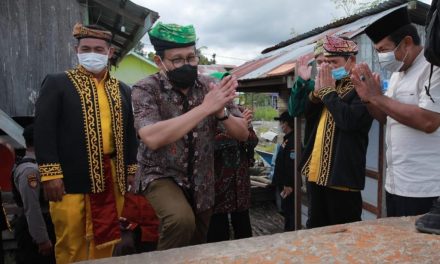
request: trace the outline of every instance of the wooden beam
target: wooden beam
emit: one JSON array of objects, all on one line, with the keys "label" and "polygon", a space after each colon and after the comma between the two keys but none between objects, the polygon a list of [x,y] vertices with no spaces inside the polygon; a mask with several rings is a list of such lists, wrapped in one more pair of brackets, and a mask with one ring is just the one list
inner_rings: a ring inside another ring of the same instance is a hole
[{"label": "wooden beam", "polygon": [[377,217],[379,213],[379,212],[378,208],[366,202],[363,202],[363,209],[364,209],[376,215]]},{"label": "wooden beam", "polygon": [[138,17],[133,16],[133,14],[131,14],[127,11],[119,6],[110,2],[111,1],[99,0],[92,0],[97,3],[103,7],[124,17],[124,19],[130,20],[131,21],[136,24],[140,26],[143,26],[145,23],[146,22],[142,19]]},{"label": "wooden beam", "polygon": [[383,214],[382,210],[383,208],[382,203],[383,205],[383,184],[384,164],[384,126],[380,124],[379,125],[379,151],[378,164],[379,168],[378,179],[378,198],[377,196],[378,203],[377,201],[378,208],[378,212],[377,214],[378,218],[381,218]]},{"label": "wooden beam", "polygon": [[294,170],[294,174],[295,180],[294,178],[295,186],[294,184],[295,206],[295,230],[302,229],[302,200],[302,176],[299,169],[300,160],[302,156],[301,149],[302,151],[302,126],[301,117],[295,117],[294,137],[295,139],[295,153]]},{"label": "wooden beam", "polygon": [[284,88],[287,82],[287,81],[285,76],[280,76],[282,77],[274,78],[268,78],[253,80],[239,80],[239,85],[238,89],[247,87],[264,86],[284,85]]},{"label": "wooden beam", "polygon": [[120,29],[115,28],[115,27],[100,23],[99,25],[110,31],[115,35],[118,35],[128,40],[133,41],[133,36],[130,35],[124,32],[120,31]]},{"label": "wooden beam", "polygon": [[370,178],[377,179],[379,179],[380,175],[379,174],[381,173],[373,171],[368,169],[366,169],[366,176]]},{"label": "wooden beam", "polygon": [[121,44],[115,41],[112,41],[111,44],[116,46],[122,49],[124,49],[124,45]]}]

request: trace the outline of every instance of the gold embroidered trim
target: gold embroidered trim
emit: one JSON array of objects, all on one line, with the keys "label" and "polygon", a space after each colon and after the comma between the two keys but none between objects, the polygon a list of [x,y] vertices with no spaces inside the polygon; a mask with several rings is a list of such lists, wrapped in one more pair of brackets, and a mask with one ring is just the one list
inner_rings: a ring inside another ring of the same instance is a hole
[{"label": "gold embroidered trim", "polygon": [[318,91],[316,96],[322,100],[324,96],[325,97],[328,94],[332,92],[336,91],[334,87],[325,87]]},{"label": "gold embroidered trim", "polygon": [[309,97],[308,95],[310,101],[314,103],[318,103],[321,102],[320,98],[319,98],[315,96],[313,91],[309,93]]},{"label": "gold embroidered trim", "polygon": [[105,84],[105,90],[107,94],[108,99],[111,113],[113,134],[115,146],[116,154],[116,160],[115,165],[116,169],[116,173],[119,189],[122,194],[125,194],[126,186],[126,178],[124,156],[124,139],[123,122],[123,118],[121,96],[119,88],[119,82],[114,78],[110,78]]},{"label": "gold embroidered trim", "polygon": [[[324,127],[323,144],[321,151],[320,169],[318,172],[318,178],[316,183],[319,185],[327,186],[330,175],[332,165],[333,151],[334,138],[335,130],[336,126],[332,115],[328,110],[324,110],[326,115],[326,123]],[[322,99],[324,96],[333,91],[336,91],[339,97],[342,98],[350,92],[354,87],[349,78],[344,78],[335,88],[329,87],[324,88],[318,92],[318,97]],[[310,155],[307,161],[301,170],[302,174],[308,176],[310,171],[310,167],[311,159],[312,155]]]},{"label": "gold embroidered trim", "polygon": [[13,230],[13,228],[12,228],[10,223],[7,217],[7,215],[4,205],[4,203],[2,203],[1,206],[2,206],[2,210],[3,216],[5,220],[8,230],[12,232]]},{"label": "gold embroidered trim", "polygon": [[39,164],[38,166],[41,177],[53,176],[57,175],[61,175],[63,174],[62,169],[60,163],[48,163],[44,164]]},{"label": "gold embroidered trim", "polygon": [[336,92],[338,93],[339,97],[343,98],[346,95],[352,90],[354,89],[354,86],[349,78],[344,78],[341,82],[336,88]]},{"label": "gold embroidered trim", "polygon": [[320,170],[318,173],[318,178],[316,184],[326,186],[328,182],[329,177],[331,170],[331,166],[333,150],[334,135],[335,129],[335,123],[333,118],[331,114],[326,110],[327,120],[324,129],[324,133],[323,146],[321,150],[321,163]]},{"label": "gold embroidered trim", "polygon": [[136,164],[131,164],[133,165],[128,165],[127,168],[127,172],[130,176],[131,175],[135,174],[138,168],[138,165]]},{"label": "gold embroidered trim", "polygon": [[103,144],[100,117],[97,89],[95,88],[95,84],[90,75],[86,74],[80,68],[68,71],[67,74],[69,78],[72,82],[79,95],[82,107],[84,122],[84,130],[86,142],[89,170],[89,174],[91,181],[91,189],[92,193],[98,193],[103,192],[105,188],[103,162]]},{"label": "gold embroidered trim", "polygon": [[309,155],[308,159],[302,168],[301,173],[301,174],[307,176],[305,177],[309,177],[310,168],[310,164],[312,155]]}]

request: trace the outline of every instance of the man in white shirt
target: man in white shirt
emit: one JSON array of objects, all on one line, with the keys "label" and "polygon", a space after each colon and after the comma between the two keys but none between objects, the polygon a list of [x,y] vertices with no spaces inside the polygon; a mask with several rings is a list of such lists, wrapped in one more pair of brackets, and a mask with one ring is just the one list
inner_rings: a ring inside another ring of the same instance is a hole
[{"label": "man in white shirt", "polygon": [[386,122],[387,168],[385,189],[386,195],[387,216],[407,216],[427,213],[436,199],[440,196],[440,157],[438,149],[440,142],[440,81],[440,70],[436,66],[434,69],[429,93],[426,88],[430,71],[430,64],[426,61],[416,28],[410,22],[406,7],[402,7],[376,21],[365,29],[366,33],[373,42],[382,67],[393,73],[391,77],[388,91],[382,96],[379,76],[377,72],[373,74],[365,63],[357,65],[352,75],[352,80],[361,99],[366,103],[371,114],[382,123]]}]

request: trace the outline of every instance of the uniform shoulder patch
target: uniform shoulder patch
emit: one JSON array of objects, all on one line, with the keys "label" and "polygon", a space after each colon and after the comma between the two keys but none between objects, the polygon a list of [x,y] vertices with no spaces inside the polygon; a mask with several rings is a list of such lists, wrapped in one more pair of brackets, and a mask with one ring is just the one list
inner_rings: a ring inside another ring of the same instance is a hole
[{"label": "uniform shoulder patch", "polygon": [[35,189],[38,185],[38,181],[37,177],[35,173],[32,173],[28,175],[28,183],[31,188]]}]

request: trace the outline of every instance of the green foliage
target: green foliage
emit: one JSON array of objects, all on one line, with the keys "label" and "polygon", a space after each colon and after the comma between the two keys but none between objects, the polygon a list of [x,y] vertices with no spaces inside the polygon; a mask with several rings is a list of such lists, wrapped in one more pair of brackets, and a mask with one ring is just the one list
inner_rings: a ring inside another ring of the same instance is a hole
[{"label": "green foliage", "polygon": [[154,61],[155,52],[149,52],[147,55],[148,59],[151,59],[149,60]]},{"label": "green foliage", "polygon": [[203,54],[202,51],[203,49],[207,49],[207,47],[205,46],[201,46],[203,47],[197,48],[197,53],[200,59],[199,61],[199,65],[208,65],[215,64],[215,57],[214,55],[212,59],[210,59]]},{"label": "green foliage", "polygon": [[259,107],[270,106],[271,104],[271,98],[270,94],[260,93],[244,93],[239,96],[240,102],[240,104],[242,104],[246,107],[252,109]]},{"label": "green foliage", "polygon": [[263,121],[261,120],[268,121],[273,121],[274,119],[274,117],[278,116],[278,111],[272,107],[268,106],[264,106],[266,107],[256,107],[254,110],[253,119],[257,121]]},{"label": "green foliage", "polygon": [[263,145],[264,144],[259,144],[257,148],[258,148],[258,150],[264,151],[266,152],[273,153],[275,149],[276,145],[277,144],[271,143],[270,143]]}]

